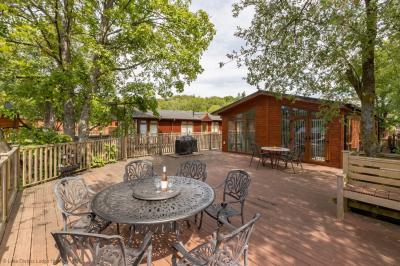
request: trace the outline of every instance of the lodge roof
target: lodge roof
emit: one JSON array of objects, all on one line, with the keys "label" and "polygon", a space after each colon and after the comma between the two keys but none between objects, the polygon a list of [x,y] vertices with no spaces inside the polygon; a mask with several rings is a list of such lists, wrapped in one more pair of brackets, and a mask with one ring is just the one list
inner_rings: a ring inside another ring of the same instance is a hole
[{"label": "lodge roof", "polygon": [[[276,97],[278,95],[274,93],[269,91],[259,90],[255,92],[230,104],[227,105],[211,113],[214,115],[218,115],[245,102],[256,97],[261,95],[270,96]],[[323,99],[296,95],[284,94],[280,97],[285,98],[291,98],[295,100],[293,101],[300,101],[314,103],[319,104],[323,103]],[[350,111],[354,111],[358,112],[361,110],[356,105],[350,104],[343,104],[339,107]]]},{"label": "lodge roof", "polygon": [[143,112],[137,110],[133,114],[133,118],[136,119],[140,118],[144,119],[148,119],[171,120],[183,120],[206,121],[221,121],[221,120],[220,116],[216,115],[212,115],[208,113],[204,112],[183,111],[177,110],[158,110],[159,116],[157,116],[152,112],[151,111]]}]

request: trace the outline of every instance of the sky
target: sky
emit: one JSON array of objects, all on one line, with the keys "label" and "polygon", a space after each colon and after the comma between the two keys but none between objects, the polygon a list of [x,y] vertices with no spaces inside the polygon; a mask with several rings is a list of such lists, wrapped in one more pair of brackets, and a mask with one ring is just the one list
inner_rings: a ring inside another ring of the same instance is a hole
[{"label": "sky", "polygon": [[209,15],[210,19],[215,26],[216,30],[216,34],[208,49],[202,56],[201,63],[204,70],[198,77],[196,81],[192,82],[185,90],[182,94],[200,96],[204,97],[215,96],[235,96],[239,93],[245,91],[247,95],[255,91],[255,87],[249,85],[244,79],[246,76],[246,70],[244,67],[238,68],[236,62],[232,62],[220,68],[218,63],[228,61],[226,55],[233,50],[239,50],[240,46],[244,44],[244,41],[234,36],[237,26],[244,26],[249,25],[252,17],[252,12],[249,10],[243,13],[237,18],[232,17],[232,4],[236,1],[232,0],[192,0],[191,10],[194,11],[201,9],[205,10]]}]

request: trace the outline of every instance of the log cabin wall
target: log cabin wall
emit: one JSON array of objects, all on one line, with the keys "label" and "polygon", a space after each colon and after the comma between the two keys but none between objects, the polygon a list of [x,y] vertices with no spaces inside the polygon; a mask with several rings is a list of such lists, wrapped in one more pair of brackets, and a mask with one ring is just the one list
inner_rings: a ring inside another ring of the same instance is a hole
[{"label": "log cabin wall", "polygon": [[[255,112],[254,124],[255,130],[255,142],[260,146],[282,146],[281,133],[281,120],[282,122],[281,110],[282,106],[307,110],[309,114],[306,122],[308,135],[310,135],[311,129],[311,118],[310,112],[319,112],[321,105],[316,98],[310,101],[302,100],[291,101],[287,99],[278,99],[273,96],[260,93],[255,93],[256,97],[251,97],[247,100],[242,100],[242,102],[217,112],[222,118],[222,150],[228,152],[228,136],[229,120],[241,113],[244,113],[254,108]],[[339,168],[342,167],[342,150],[345,149],[345,141],[344,116],[350,111],[342,107],[339,115],[328,124],[325,131],[325,140],[326,144],[324,149],[325,157],[324,161],[319,161],[311,160],[311,155],[307,154],[305,162],[320,164]],[[359,127],[354,126],[351,141],[358,143],[359,133]],[[310,136],[308,136],[308,144],[307,152],[310,153],[313,143],[310,143]]]}]

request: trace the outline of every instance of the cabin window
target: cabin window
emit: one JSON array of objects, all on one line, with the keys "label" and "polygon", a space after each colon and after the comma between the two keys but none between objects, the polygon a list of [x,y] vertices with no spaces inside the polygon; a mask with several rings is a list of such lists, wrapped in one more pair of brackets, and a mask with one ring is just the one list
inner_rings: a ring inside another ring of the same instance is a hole
[{"label": "cabin window", "polygon": [[188,135],[193,133],[193,122],[189,121],[182,121],[181,124],[181,133],[185,135]]},{"label": "cabin window", "polygon": [[203,133],[208,132],[208,122],[202,122],[202,125],[201,130]]},{"label": "cabin window", "polygon": [[251,152],[250,144],[255,142],[255,129],[254,125],[255,109],[252,109],[244,113],[240,113],[235,116],[230,117],[228,123],[228,151],[233,151],[247,153]]},{"label": "cabin window", "polygon": [[140,123],[140,129],[139,127],[140,131],[140,134],[144,135],[147,134],[147,121],[145,120],[141,120]]},{"label": "cabin window", "polygon": [[286,106],[281,106],[281,142],[282,146],[287,147],[296,151],[301,151],[302,155],[306,157],[307,160],[318,161],[326,161],[326,128],[323,119],[318,116],[317,112]]},{"label": "cabin window", "polygon": [[150,124],[150,134],[155,135],[158,133],[158,122],[156,121],[151,121]]},{"label": "cabin window", "polygon": [[212,126],[211,131],[213,133],[219,133],[219,122],[212,122]]}]

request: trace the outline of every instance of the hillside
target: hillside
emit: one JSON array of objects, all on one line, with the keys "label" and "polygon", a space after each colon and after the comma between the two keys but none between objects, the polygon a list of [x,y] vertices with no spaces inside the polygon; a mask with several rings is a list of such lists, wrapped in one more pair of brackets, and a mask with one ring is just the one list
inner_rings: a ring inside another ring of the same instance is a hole
[{"label": "hillside", "polygon": [[188,95],[179,95],[163,100],[165,99],[158,100],[158,106],[160,109],[171,110],[179,110],[201,112],[212,112],[226,105],[231,103],[246,95],[244,93],[235,97],[231,96],[219,97],[215,96],[211,97],[200,97]]}]

